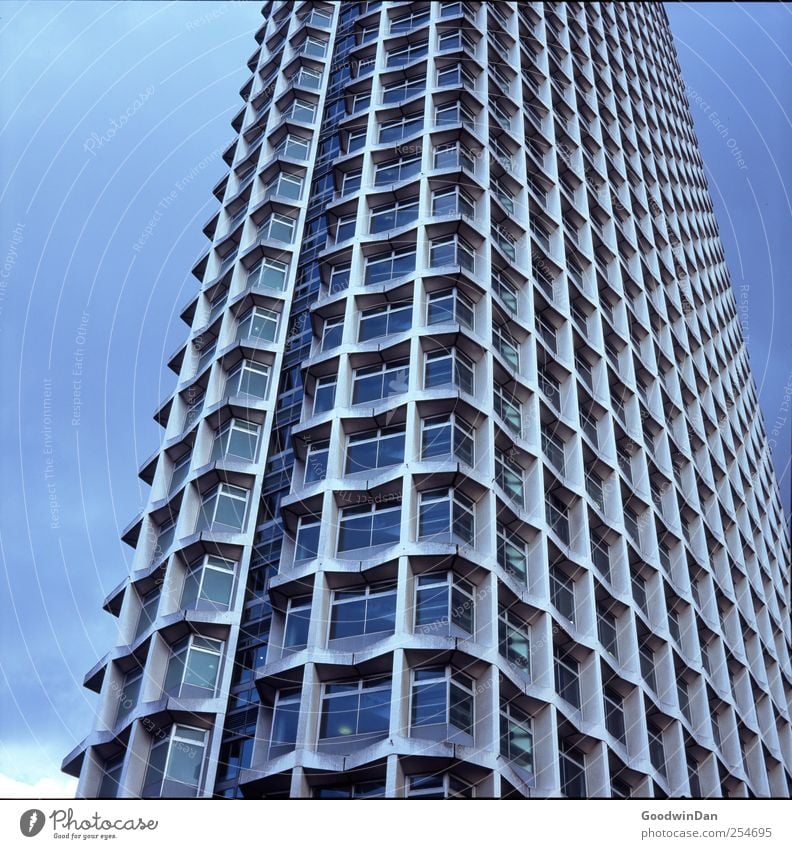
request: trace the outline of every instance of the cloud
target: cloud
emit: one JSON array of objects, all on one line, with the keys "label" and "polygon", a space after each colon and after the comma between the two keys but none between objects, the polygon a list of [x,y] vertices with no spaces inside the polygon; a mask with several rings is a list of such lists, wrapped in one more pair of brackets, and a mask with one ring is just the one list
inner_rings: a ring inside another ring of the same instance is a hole
[{"label": "cloud", "polygon": [[43,778],[33,783],[27,783],[0,773],[0,798],[23,799],[74,798],[77,787],[77,780],[66,776],[62,778]]}]

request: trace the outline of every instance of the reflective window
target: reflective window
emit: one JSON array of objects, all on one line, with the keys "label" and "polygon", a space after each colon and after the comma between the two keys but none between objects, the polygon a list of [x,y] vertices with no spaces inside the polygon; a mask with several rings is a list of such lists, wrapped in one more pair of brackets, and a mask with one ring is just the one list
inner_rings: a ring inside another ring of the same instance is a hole
[{"label": "reflective window", "polygon": [[341,509],[340,514],[339,525],[338,552],[355,551],[398,542],[400,537],[401,515],[401,504],[391,505],[386,502],[375,503]]},{"label": "reflective window", "polygon": [[250,339],[257,339],[269,342],[273,342],[276,338],[279,316],[277,312],[259,307],[254,307],[242,315],[239,321],[236,337],[237,340]]},{"label": "reflective window", "polygon": [[474,462],[474,429],[465,421],[454,414],[444,414],[422,419],[421,426],[421,459],[454,457],[472,466]]},{"label": "reflective window", "polygon": [[321,709],[320,739],[346,737],[355,735],[384,734],[388,733],[390,722],[391,685],[390,678],[378,678],[345,683],[329,683],[324,685]]},{"label": "reflective window", "polygon": [[258,399],[266,398],[268,388],[270,369],[268,365],[262,364],[247,360],[242,360],[229,372],[225,387],[225,396],[237,396]]},{"label": "reflective window", "polygon": [[472,330],[474,326],[474,304],[468,297],[459,290],[454,288],[429,293],[428,300],[427,323],[431,325],[455,321]]},{"label": "reflective window", "polygon": [[500,712],[500,755],[506,759],[509,764],[519,767],[529,773],[533,774],[533,749],[532,720],[526,713],[512,704],[502,704]]},{"label": "reflective window", "polygon": [[501,607],[499,614],[499,652],[510,663],[530,675],[530,657],[531,653],[530,644],[530,626],[512,610]]},{"label": "reflective window", "polygon": [[383,635],[393,633],[395,628],[396,586],[390,583],[349,590],[338,590],[333,593],[329,637],[330,641],[350,637],[374,634]]},{"label": "reflective window", "polygon": [[452,725],[459,730],[472,735],[474,719],[474,681],[468,676],[450,667],[431,667],[413,670],[413,677],[411,707],[411,725],[412,729],[434,725]]},{"label": "reflective window", "polygon": [[236,562],[213,555],[207,554],[188,567],[179,607],[189,609],[207,609],[226,610],[230,605],[235,576]]},{"label": "reflective window", "polygon": [[187,698],[198,696],[213,696],[217,686],[223,643],[218,640],[193,635],[180,641],[173,646],[168,664],[164,685],[163,692],[171,696]]},{"label": "reflective window", "polygon": [[443,636],[453,635],[470,636],[474,633],[474,585],[452,572],[445,572],[416,576],[415,624],[415,632]]},{"label": "reflective window", "polygon": [[203,497],[196,530],[200,531],[204,530],[226,532],[241,532],[244,526],[249,490],[228,484],[222,483],[207,492]]},{"label": "reflective window", "polygon": [[413,308],[412,301],[392,303],[364,310],[360,314],[358,341],[362,342],[395,334],[411,329]]},{"label": "reflective window", "polygon": [[421,492],[419,502],[419,523],[418,532],[419,538],[439,542],[458,542],[469,545],[473,544],[475,532],[474,523],[474,504],[468,497],[453,489],[440,489]]},{"label": "reflective window", "polygon": [[317,556],[321,523],[320,519],[312,517],[300,517],[296,535],[295,562],[298,562],[311,559]]},{"label": "reflective window", "polygon": [[196,797],[199,791],[208,732],[180,724],[174,724],[167,733],[155,739],[151,748],[141,795],[143,798],[160,797]]},{"label": "reflective window", "polygon": [[387,467],[402,463],[404,459],[405,433],[404,426],[398,426],[357,433],[349,436],[347,446],[345,474],[354,474],[358,472]]},{"label": "reflective window", "polygon": [[283,648],[295,650],[303,648],[307,645],[311,614],[311,596],[303,596],[289,599],[286,615],[283,642]]},{"label": "reflective window", "polygon": [[368,403],[402,394],[408,390],[409,364],[405,359],[394,362],[360,368],[354,371],[353,379],[352,404]]}]

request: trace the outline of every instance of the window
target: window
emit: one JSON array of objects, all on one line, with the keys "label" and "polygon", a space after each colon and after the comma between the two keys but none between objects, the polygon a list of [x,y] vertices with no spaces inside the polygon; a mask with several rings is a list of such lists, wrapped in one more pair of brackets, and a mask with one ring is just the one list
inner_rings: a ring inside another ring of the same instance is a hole
[{"label": "window", "polygon": [[242,360],[229,372],[225,387],[225,396],[237,396],[255,399],[262,399],[266,398],[268,387],[270,370],[269,366],[248,360]]},{"label": "window", "polygon": [[288,266],[284,263],[265,258],[248,273],[246,285],[256,289],[269,289],[277,291],[282,291],[285,289]]},{"label": "window", "polygon": [[692,724],[690,701],[688,685],[687,681],[680,677],[677,677],[677,692],[680,711],[687,721]]},{"label": "window", "polygon": [[270,217],[263,222],[258,231],[259,238],[264,239],[269,239],[290,244],[293,242],[296,225],[296,219],[277,213],[273,213]]},{"label": "window", "polygon": [[124,754],[122,753],[105,762],[103,773],[97,796],[100,799],[114,799],[118,797],[120,781],[124,763]]},{"label": "window", "polygon": [[353,193],[361,188],[362,180],[362,169],[358,168],[344,173],[343,175],[342,188],[341,192],[343,196],[345,196]]},{"label": "window", "polygon": [[499,614],[499,652],[509,662],[527,674],[530,674],[530,626],[512,610],[501,607]]},{"label": "window", "polygon": [[152,555],[151,563],[155,563],[168,555],[173,544],[175,538],[178,516],[169,515],[156,529],[156,538]]},{"label": "window", "polygon": [[612,688],[606,686],[604,690],[604,703],[605,721],[606,727],[609,733],[624,745],[626,745],[626,729],[624,711],[624,702],[622,696]]},{"label": "window", "polygon": [[519,305],[518,289],[516,284],[503,272],[495,268],[492,273],[492,281],[493,291],[510,311],[517,313]]},{"label": "window", "polygon": [[424,122],[423,117],[423,110],[419,113],[405,116],[401,118],[385,122],[379,126],[378,139],[379,143],[397,142],[413,134],[422,131]]},{"label": "window", "polygon": [[600,512],[604,512],[604,500],[603,479],[595,472],[590,470],[586,472],[585,481],[585,486],[587,493]]},{"label": "window", "polygon": [[[223,289],[216,293],[209,303],[209,314],[207,320],[207,324],[212,324],[222,312],[228,299],[228,289]],[[247,211],[243,206],[243,213]]]},{"label": "window", "polygon": [[567,505],[559,498],[551,493],[546,496],[546,519],[550,527],[564,544],[569,545],[570,539],[568,509]]},{"label": "window", "polygon": [[463,798],[467,799],[474,798],[474,788],[460,779],[449,773],[445,773],[441,775],[433,775],[409,776],[407,794],[408,798],[443,799]]},{"label": "window", "polygon": [[416,263],[416,255],[414,247],[406,250],[394,251],[375,255],[366,259],[364,280],[366,285],[377,283],[385,283],[404,276],[415,271]]},{"label": "window", "polygon": [[308,640],[308,634],[311,617],[311,596],[302,596],[289,599],[286,614],[283,642],[283,649],[297,650],[306,647]]},{"label": "window", "polygon": [[399,33],[409,32],[425,25],[429,20],[430,15],[428,10],[406,14],[391,19],[389,33],[392,35]]},{"label": "window", "polygon": [[212,339],[202,347],[197,339],[193,343],[193,348],[196,354],[198,354],[198,359],[195,374],[199,374],[213,359],[216,351],[216,339]]},{"label": "window", "polygon": [[370,108],[371,104],[371,90],[362,92],[353,95],[352,101],[351,114],[355,114],[362,111]]},{"label": "window", "polygon": [[527,563],[528,559],[527,550],[527,545],[520,536],[499,524],[497,531],[497,560],[502,569],[524,586],[528,584]]},{"label": "window", "polygon": [[573,579],[558,567],[552,566],[550,570],[550,594],[551,602],[558,611],[569,621],[575,623],[575,607],[574,584]]},{"label": "window", "polygon": [[575,708],[579,710],[581,706],[579,674],[579,664],[571,655],[556,646],[554,650],[555,681],[557,694]]},{"label": "window", "polygon": [[305,466],[304,483],[307,484],[320,480],[324,480],[326,476],[329,451],[329,440],[321,440],[323,441],[311,442],[308,446],[306,457]]},{"label": "window", "polygon": [[235,575],[236,562],[213,555],[207,554],[190,565],[186,574],[180,604],[181,609],[227,610],[230,606]]},{"label": "window", "polygon": [[275,197],[299,200],[302,194],[303,180],[300,176],[285,172],[280,172],[267,184],[264,195],[265,199]]},{"label": "window", "polygon": [[472,92],[475,92],[476,86],[476,78],[465,65],[460,63],[438,69],[437,74],[437,86],[441,88],[444,87],[462,87]]},{"label": "window", "polygon": [[453,456],[471,466],[474,464],[474,429],[466,422],[454,414],[446,414],[422,419],[421,425],[421,460],[441,457],[444,458]]},{"label": "window", "polygon": [[333,15],[332,11],[328,11],[314,7],[305,17],[304,20],[307,24],[325,28],[330,28],[332,24]]},{"label": "window", "polygon": [[296,160],[303,161],[307,160],[311,144],[310,140],[289,134],[283,140],[276,149],[276,154],[285,157]]},{"label": "window", "polygon": [[348,263],[335,266],[331,269],[329,289],[330,294],[345,290],[349,286],[351,270],[351,267]]},{"label": "window", "polygon": [[421,167],[421,155],[393,159],[380,163],[375,166],[375,175],[374,182],[375,186],[380,186],[395,183],[406,180],[420,173]]},{"label": "window", "polygon": [[191,451],[188,450],[173,462],[173,466],[168,491],[169,496],[176,492],[184,482],[189,473],[191,462]]},{"label": "window", "polygon": [[474,306],[472,301],[458,289],[448,289],[429,293],[428,300],[427,323],[431,325],[455,321],[472,330],[474,326]]},{"label": "window", "polygon": [[335,242],[339,243],[351,238],[355,235],[357,220],[357,212],[339,216],[336,221],[334,235]]},{"label": "window", "polygon": [[259,307],[253,307],[240,318],[236,336],[236,340],[251,339],[256,339],[272,343],[276,338],[279,316],[277,312]]},{"label": "window", "polygon": [[241,532],[245,522],[248,494],[248,490],[228,484],[222,483],[212,489],[203,496],[196,531]]},{"label": "window", "polygon": [[528,773],[533,774],[533,749],[532,720],[527,714],[512,704],[502,704],[500,711],[500,753],[510,765],[518,767]]},{"label": "window", "polygon": [[492,326],[493,342],[494,348],[506,362],[509,367],[515,371],[519,371],[520,365],[520,357],[519,342],[512,335],[506,326],[493,322]]},{"label": "window", "polygon": [[333,593],[330,621],[329,640],[336,640],[367,635],[384,635],[393,633],[395,628],[396,590],[395,584],[390,583],[378,585],[370,585],[360,589],[338,590]]},{"label": "window", "polygon": [[591,530],[590,537],[590,541],[592,556],[592,561],[600,573],[606,580],[610,581],[610,547],[606,540],[597,533]]},{"label": "window", "polygon": [[213,461],[229,458],[237,458],[247,462],[254,462],[257,454],[259,431],[259,425],[240,419],[232,418],[218,429],[215,434],[211,457]]},{"label": "window", "polygon": [[617,660],[619,656],[618,651],[618,645],[616,617],[609,611],[605,611],[598,607],[597,610],[597,616],[598,634],[600,642],[607,651]]},{"label": "window", "polygon": [[462,732],[472,735],[474,718],[474,682],[470,677],[450,667],[431,667],[413,670],[413,676],[411,706],[411,727],[413,731],[417,728],[438,725],[452,726]]},{"label": "window", "polygon": [[415,619],[415,631],[419,633],[446,636],[472,636],[474,631],[474,588],[472,584],[451,572],[417,576],[416,582]]},{"label": "window", "polygon": [[438,217],[458,217],[463,215],[471,218],[475,218],[475,201],[471,195],[463,189],[456,186],[451,188],[433,192],[432,198],[432,215]]},{"label": "window", "polygon": [[385,781],[379,780],[373,780],[349,785],[337,785],[315,788],[313,792],[313,798],[322,799],[361,799],[384,798],[386,793]]},{"label": "window", "polygon": [[347,737],[359,735],[386,735],[390,724],[391,678],[377,678],[343,683],[329,683],[324,685],[321,709],[320,739]]},{"label": "window", "polygon": [[561,410],[560,382],[541,365],[538,369],[538,383],[540,391],[544,394],[547,399],[557,410]]},{"label": "window", "polygon": [[175,644],[172,649],[165,678],[163,692],[171,696],[183,698],[213,696],[216,689],[223,646],[222,641],[192,635]]},{"label": "window", "polygon": [[385,502],[373,502],[343,509],[340,511],[338,548],[338,554],[349,551],[358,551],[379,546],[390,545],[399,541],[401,520],[401,503],[392,506]]},{"label": "window", "polygon": [[652,765],[664,778],[667,778],[666,761],[663,740],[663,733],[661,729],[649,723],[648,728],[649,754]]},{"label": "window", "polygon": [[339,346],[342,342],[344,325],[344,317],[340,316],[335,318],[327,319],[323,327],[321,347],[322,352],[327,351]]},{"label": "window", "polygon": [[412,301],[387,304],[361,311],[358,335],[358,341],[361,342],[396,334],[411,329],[413,306]]},{"label": "window", "polygon": [[648,617],[648,612],[646,586],[646,582],[643,576],[639,572],[631,571],[631,578],[632,596],[641,611]]},{"label": "window", "polygon": [[316,38],[312,36],[308,36],[302,46],[302,53],[305,55],[320,58],[324,58],[327,48],[327,42]]},{"label": "window", "polygon": [[468,497],[453,489],[439,489],[420,492],[418,534],[420,539],[430,539],[437,542],[448,542],[472,545],[474,540],[474,504]]},{"label": "window", "polygon": [[517,437],[522,438],[522,403],[515,397],[511,396],[505,388],[496,384],[493,389],[493,404],[495,413],[499,416],[512,434]]},{"label": "window", "polygon": [[289,115],[294,120],[309,123],[314,123],[316,112],[316,104],[298,98],[293,101]]},{"label": "window", "polygon": [[625,529],[630,540],[640,549],[640,537],[639,518],[633,509],[625,506],[623,511],[624,519]]},{"label": "window", "polygon": [[353,474],[374,469],[387,467],[402,463],[404,459],[405,433],[404,426],[378,429],[350,435],[347,444],[345,474]]},{"label": "window", "polygon": [[511,499],[521,507],[525,506],[523,471],[522,467],[513,460],[509,454],[495,447],[495,481]]},{"label": "window", "polygon": [[446,266],[459,266],[471,272],[475,271],[475,249],[466,241],[457,235],[433,240],[430,249],[430,266],[434,269]]},{"label": "window", "polygon": [[657,688],[655,666],[655,652],[645,640],[640,642],[639,647],[639,658],[641,673],[646,683],[652,690],[656,692]]},{"label": "window", "polygon": [[[367,128],[363,127],[358,129],[351,129],[348,134],[346,154],[352,153],[363,148],[365,145],[367,137]],[[364,65],[362,59],[360,63],[360,68],[363,69]],[[373,59],[371,64],[373,65]]]},{"label": "window", "polygon": [[322,78],[322,72],[313,68],[305,67],[300,67],[298,71],[290,78],[290,82],[295,85],[314,90],[320,89]]},{"label": "window", "polygon": [[561,778],[561,791],[568,798],[586,798],[585,756],[581,751],[562,740],[560,742],[559,763]]},{"label": "window", "polygon": [[462,30],[459,30],[450,32],[440,33],[438,39],[438,48],[440,51],[447,50],[457,50],[463,48],[475,54],[476,44],[468,34]]},{"label": "window", "polygon": [[397,67],[402,66],[428,54],[428,41],[424,41],[419,43],[405,46],[386,53],[386,67]]},{"label": "window", "polygon": [[141,795],[143,798],[162,797],[171,798],[198,796],[208,732],[180,724],[174,724],[168,732],[164,732],[153,742],[150,752]]},{"label": "window", "polygon": [[467,147],[460,142],[453,142],[434,147],[434,169],[445,169],[449,168],[460,169],[466,169],[475,174],[475,163],[476,157]]},{"label": "window", "polygon": [[471,394],[474,392],[474,365],[471,359],[457,348],[428,351],[425,356],[424,375],[424,388],[431,388],[451,386]]},{"label": "window", "polygon": [[408,360],[400,360],[395,362],[387,362],[354,370],[353,378],[352,405],[377,401],[404,393],[408,390],[409,364]]},{"label": "window", "polygon": [[137,666],[124,676],[121,691],[117,693],[118,703],[118,709],[115,723],[120,724],[124,722],[137,704],[142,686],[144,671],[142,666]]},{"label": "window", "polygon": [[160,596],[160,588],[155,588],[144,595],[141,599],[141,605],[134,640],[141,636],[152,624],[156,617]]},{"label": "window", "polygon": [[271,745],[273,749],[279,749],[287,747],[293,747],[296,741],[297,729],[300,710],[301,694],[300,689],[285,689],[277,692],[274,705],[271,738]]},{"label": "window", "polygon": [[383,90],[382,101],[383,104],[396,103],[406,100],[414,96],[425,93],[426,81],[425,77],[418,77],[416,78],[410,78],[385,86]]},{"label": "window", "polygon": [[406,199],[406,200],[379,206],[371,210],[369,232],[373,234],[380,233],[405,226],[417,220],[419,204],[417,199]]},{"label": "window", "polygon": [[337,379],[335,375],[322,377],[317,379],[315,388],[313,408],[313,415],[317,415],[333,409],[335,405],[335,396]]},{"label": "window", "polygon": [[460,102],[456,102],[450,104],[440,105],[435,108],[435,123],[436,127],[454,126],[459,124],[475,134],[476,130],[476,116],[467,106]]},{"label": "window", "polygon": [[317,556],[321,522],[320,518],[308,517],[303,516],[299,519],[296,536],[295,558],[295,562],[299,562],[311,559]]},{"label": "window", "polygon": [[565,442],[557,430],[551,425],[544,424],[541,429],[541,439],[543,452],[552,465],[561,475],[565,475]]}]

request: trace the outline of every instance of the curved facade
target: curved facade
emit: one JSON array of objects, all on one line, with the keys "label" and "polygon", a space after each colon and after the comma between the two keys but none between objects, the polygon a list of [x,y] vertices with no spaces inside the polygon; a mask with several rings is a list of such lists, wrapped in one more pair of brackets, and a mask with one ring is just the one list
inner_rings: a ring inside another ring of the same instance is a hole
[{"label": "curved facade", "polygon": [[132,574],[106,602],[120,621],[119,645],[88,674],[85,684],[102,693],[100,717],[90,737],[65,760],[83,796],[372,797],[789,796],[791,785],[789,544],[728,277],[664,11],[656,4],[267,2],[227,160],[230,171],[214,190],[223,207],[204,228],[213,245],[194,270],[202,289],[182,312],[191,336],[169,362],[180,382],[155,415],[166,430],[162,447],[140,470],[152,487],[149,505],[123,536],[136,549]]}]

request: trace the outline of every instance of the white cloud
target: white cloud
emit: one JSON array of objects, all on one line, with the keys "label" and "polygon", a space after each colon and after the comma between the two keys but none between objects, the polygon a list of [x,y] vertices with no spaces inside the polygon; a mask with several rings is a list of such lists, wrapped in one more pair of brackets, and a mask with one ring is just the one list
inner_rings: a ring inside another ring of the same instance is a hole
[{"label": "white cloud", "polygon": [[0,773],[0,798],[25,799],[70,798],[74,798],[77,787],[77,780],[66,776],[62,778],[43,778],[33,783],[27,783]]}]

